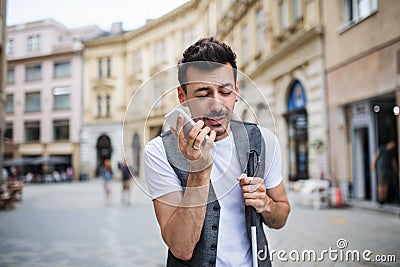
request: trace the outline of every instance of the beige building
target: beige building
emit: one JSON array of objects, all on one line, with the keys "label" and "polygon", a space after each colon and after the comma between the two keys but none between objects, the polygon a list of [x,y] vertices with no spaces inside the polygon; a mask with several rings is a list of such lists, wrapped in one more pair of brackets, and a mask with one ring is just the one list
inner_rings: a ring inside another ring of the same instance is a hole
[{"label": "beige building", "polygon": [[79,174],[79,158],[81,118],[82,110],[81,105],[82,83],[82,41],[102,33],[101,29],[96,26],[70,29],[51,19],[17,25],[7,26],[7,55],[8,67],[6,71],[6,84],[5,93],[7,102],[6,106],[5,155],[7,159],[22,157],[26,159],[32,159],[42,156],[50,157],[57,156],[58,162],[53,164],[44,159],[42,164],[33,164],[19,169],[19,175],[23,175],[27,172],[42,173],[50,172],[54,169],[64,173],[68,167],[72,166],[75,171],[75,180]]},{"label": "beige building", "polygon": [[[371,201],[377,201],[377,187],[376,172],[371,173],[369,167],[371,160],[379,145],[387,143],[391,138],[399,143],[400,70],[400,18],[398,13],[400,9],[400,1],[394,0],[368,0],[360,1],[351,0],[347,1],[325,1],[324,13],[326,29],[326,60],[330,133],[332,177],[341,183],[345,191],[349,195],[356,199]],[[399,198],[399,185],[397,180],[390,183],[389,197],[388,202],[396,202]]]},{"label": "beige building", "polygon": [[[107,140],[104,151],[107,158],[112,156],[114,166],[125,158],[141,175],[141,155],[145,143],[161,132],[163,127],[163,115],[178,104],[176,94],[177,79],[175,66],[184,49],[200,37],[215,36],[231,45],[237,53],[240,73],[239,75],[242,99],[238,104],[236,112],[238,117],[248,121],[256,121],[276,132],[281,143],[283,158],[283,172],[285,179],[295,180],[301,178],[329,178],[327,154],[327,114],[325,108],[325,88],[323,55],[324,51],[322,29],[321,0],[305,1],[225,1],[209,0],[207,1],[191,1],[158,19],[149,22],[139,29],[116,36],[109,36],[85,43],[84,102],[84,129],[92,128],[91,131],[82,130],[82,139],[87,149],[82,149],[82,165],[89,166],[92,174],[102,161],[100,138]],[[107,79],[99,78],[99,63],[104,64],[108,57],[111,64],[111,78]],[[98,112],[107,110],[104,106],[109,105],[110,114]]]}]

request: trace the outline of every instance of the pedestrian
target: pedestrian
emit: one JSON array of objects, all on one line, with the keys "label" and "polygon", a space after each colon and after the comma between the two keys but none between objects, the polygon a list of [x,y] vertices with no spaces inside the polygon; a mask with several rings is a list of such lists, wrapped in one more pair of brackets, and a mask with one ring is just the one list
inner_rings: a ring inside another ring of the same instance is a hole
[{"label": "pedestrian", "polygon": [[73,169],[70,165],[66,170],[66,174],[67,180],[68,182],[72,181],[73,175]]},{"label": "pedestrian", "polygon": [[0,184],[1,185],[2,183],[6,183],[8,180],[8,172],[6,168],[2,168],[2,180]]},{"label": "pedestrian", "polygon": [[102,177],[104,184],[104,190],[106,202],[107,204],[111,204],[111,185],[110,185],[113,175],[111,166],[111,162],[109,159],[105,159],[104,162],[102,166],[100,166],[100,176]]},{"label": "pedestrian", "polygon": [[125,162],[121,165],[120,171],[121,169],[122,177],[122,196],[121,198],[122,204],[130,205],[131,204],[131,200],[130,187],[133,180],[133,176],[132,176],[128,166]]},{"label": "pedestrian", "polygon": [[[204,38],[187,48],[178,64],[178,79],[180,84],[177,88],[178,99],[183,106],[188,108],[195,123],[187,135],[183,133],[183,116],[179,115],[176,124],[176,130],[172,128],[149,142],[144,149],[145,176],[153,202],[154,208],[164,241],[169,248],[167,266],[252,266],[252,249],[250,239],[250,219],[245,206],[252,206],[256,209],[258,266],[271,266],[266,238],[262,223],[271,228],[280,228],[285,225],[290,207],[282,181],[280,148],[276,137],[272,132],[255,124],[243,123],[231,120],[236,102],[240,99],[237,76],[236,55],[228,45],[213,38]],[[247,155],[252,147],[258,152],[260,162],[253,177],[248,177],[244,172],[247,162]]]},{"label": "pedestrian", "polygon": [[391,184],[396,184],[396,180],[398,177],[398,167],[396,153],[397,155],[396,143],[393,139],[386,143],[387,144],[380,145],[378,150],[375,154],[372,160],[371,167],[372,172],[376,170],[377,177],[378,191],[378,202],[382,205],[387,201],[389,186]]}]

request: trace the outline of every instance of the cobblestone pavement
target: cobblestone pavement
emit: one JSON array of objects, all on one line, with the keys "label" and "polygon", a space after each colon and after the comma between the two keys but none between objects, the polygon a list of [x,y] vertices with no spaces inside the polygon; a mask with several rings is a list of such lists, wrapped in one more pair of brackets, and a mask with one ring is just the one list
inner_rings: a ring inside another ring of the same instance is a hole
[{"label": "cobblestone pavement", "polygon": [[[292,203],[292,209],[285,227],[279,230],[266,229],[266,233],[270,242],[270,250],[274,250],[273,267],[290,266],[333,266],[337,267],[354,266],[400,266],[400,218],[396,215],[356,208],[335,208],[315,210]],[[315,252],[315,256],[308,254],[307,250]],[[389,262],[377,262],[382,258]],[[365,252],[365,260],[363,260],[363,252]]]},{"label": "cobblestone pavement", "polygon": [[[165,266],[166,248],[162,241],[150,199],[134,184],[132,194],[132,204],[128,206],[120,204],[121,183],[112,182],[112,204],[107,204],[104,199],[102,184],[98,179],[87,182],[64,184],[25,185],[23,202],[17,204],[15,210],[0,212],[0,266],[55,266],[59,267],[80,266],[88,267],[127,266],[154,267]],[[281,230],[267,230],[274,267],[288,266],[400,266],[400,219],[396,216],[354,208],[315,210],[293,204],[291,213],[287,225]],[[334,260],[334,255],[324,254],[324,261],[318,261],[321,257],[321,251],[330,249],[344,252],[351,250],[371,250],[370,258],[380,255],[395,255],[397,261],[384,264],[375,262]],[[317,260],[302,261],[301,255],[295,263],[296,251],[301,254],[304,250],[315,250]],[[339,249],[336,242],[341,238],[342,244],[348,244],[345,248]]]},{"label": "cobblestone pavement", "polygon": [[96,180],[89,182],[62,184],[34,184],[25,186],[23,200],[14,210],[0,213],[0,266],[112,266],[139,266],[143,267],[164,266],[166,254],[166,248],[162,241],[150,199],[134,184],[132,192],[132,205],[121,205],[121,184],[117,182],[112,182],[112,200],[110,204],[105,202],[101,180]]}]

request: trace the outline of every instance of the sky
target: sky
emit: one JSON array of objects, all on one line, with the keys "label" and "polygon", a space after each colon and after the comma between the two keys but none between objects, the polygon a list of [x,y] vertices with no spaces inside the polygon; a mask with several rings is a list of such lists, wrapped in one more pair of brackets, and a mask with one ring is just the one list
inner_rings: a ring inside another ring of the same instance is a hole
[{"label": "sky", "polygon": [[70,29],[83,26],[96,25],[107,31],[110,30],[112,22],[123,22],[123,30],[130,30],[135,29],[144,25],[147,19],[154,19],[159,17],[189,1],[187,0],[7,0],[7,26],[51,18],[54,19]]}]

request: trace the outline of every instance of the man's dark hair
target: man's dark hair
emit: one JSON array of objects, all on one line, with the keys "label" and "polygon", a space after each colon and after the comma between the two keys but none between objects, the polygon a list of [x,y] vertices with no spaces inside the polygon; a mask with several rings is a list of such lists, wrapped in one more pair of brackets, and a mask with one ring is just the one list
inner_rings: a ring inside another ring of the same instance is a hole
[{"label": "man's dark hair", "polygon": [[[212,70],[221,66],[218,64],[212,64],[215,63],[225,64],[229,63],[232,67],[235,83],[237,78],[237,72],[236,55],[228,45],[224,43],[220,42],[212,37],[200,39],[195,43],[186,49],[183,54],[183,58],[180,59],[178,63],[178,79],[182,89],[186,92],[185,86],[187,82],[187,70],[189,66],[193,66],[200,69],[208,70]],[[184,63],[197,62],[192,64],[186,64]]]}]

